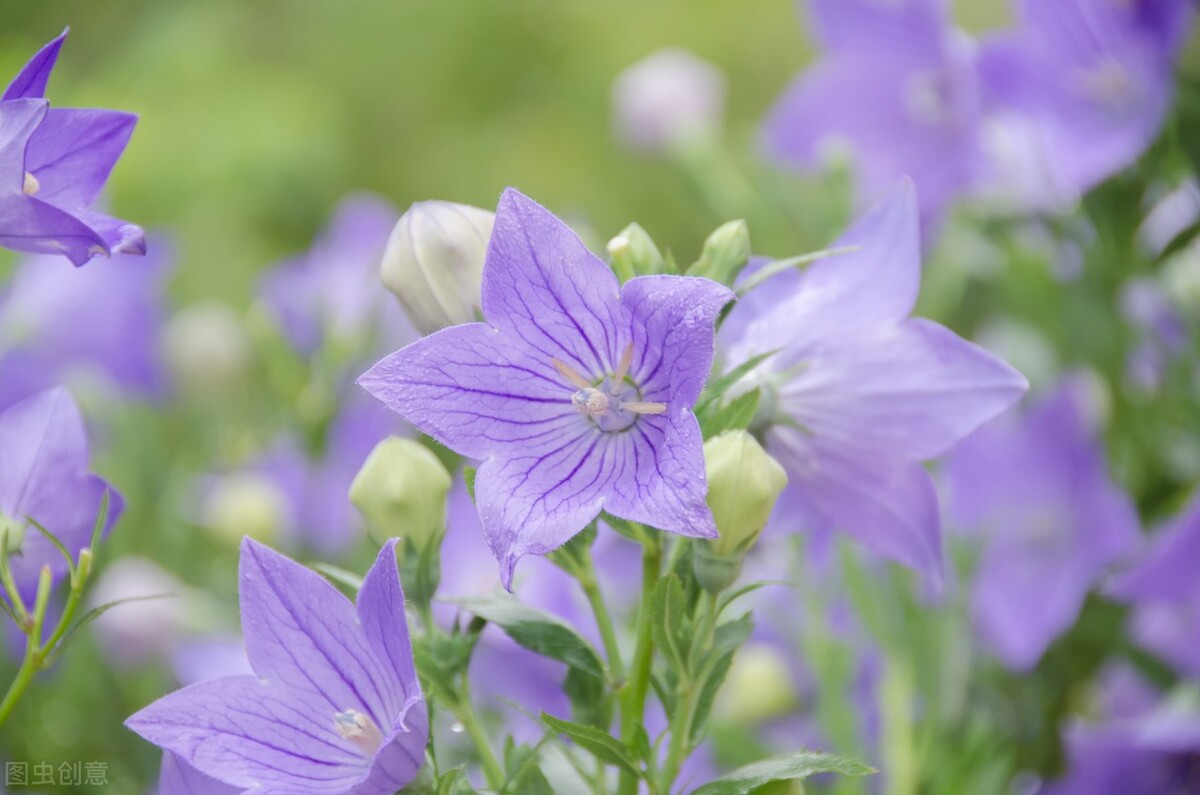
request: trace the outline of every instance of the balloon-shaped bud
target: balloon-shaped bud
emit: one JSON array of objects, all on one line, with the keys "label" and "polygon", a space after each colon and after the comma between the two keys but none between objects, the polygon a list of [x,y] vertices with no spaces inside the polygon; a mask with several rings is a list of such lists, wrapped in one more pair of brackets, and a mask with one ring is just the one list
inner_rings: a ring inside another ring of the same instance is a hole
[{"label": "balloon-shaped bud", "polygon": [[427,447],[414,440],[400,437],[389,437],[378,444],[370,454],[351,485],[349,496],[370,528],[384,536],[399,536],[418,551],[432,543],[439,544],[445,530],[447,497],[451,484],[451,478],[444,465]]}]

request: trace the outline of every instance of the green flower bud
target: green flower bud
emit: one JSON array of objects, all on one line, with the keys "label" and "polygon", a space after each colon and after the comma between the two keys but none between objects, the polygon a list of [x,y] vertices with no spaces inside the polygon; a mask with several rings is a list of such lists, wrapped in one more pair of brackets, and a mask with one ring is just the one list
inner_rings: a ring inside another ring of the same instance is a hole
[{"label": "green flower bud", "polygon": [[352,483],[349,494],[351,500],[369,526],[380,534],[401,537],[417,551],[431,544],[439,544],[445,530],[446,498],[451,485],[451,478],[445,467],[429,449],[415,440],[390,436],[378,444],[370,454]]},{"label": "green flower bud", "polygon": [[708,544],[713,554],[725,558],[739,558],[745,555],[765,526],[777,499],[787,483],[787,476],[781,465],[767,453],[752,435],[742,429],[719,434],[704,444],[708,489],[707,501],[713,513],[719,536]]},{"label": "green flower bud", "polygon": [[756,725],[764,721],[790,712],[797,705],[797,697],[788,661],[779,650],[763,643],[747,643],[737,654],[718,698],[716,710],[720,717],[729,722],[744,725]]},{"label": "green flower bud", "polygon": [[244,535],[264,543],[274,543],[283,528],[287,511],[287,499],[278,486],[266,478],[253,473],[243,472],[220,477],[205,500],[203,515],[205,525],[217,535],[235,545],[240,543]]},{"label": "green flower bud", "polygon": [[466,205],[442,201],[415,202],[400,219],[390,237],[382,260],[381,275],[383,283],[397,298],[418,330],[424,333],[431,333],[444,327],[474,321],[480,311],[482,268],[495,217],[493,212]]},{"label": "green flower bud", "polygon": [[663,272],[665,268],[664,258],[658,248],[645,230],[636,223],[631,223],[607,244],[607,250],[610,256],[612,268],[618,277],[623,282],[640,275],[649,275]]},{"label": "green flower bud", "polygon": [[0,554],[11,556],[21,554],[26,530],[24,522],[17,521],[0,513],[0,539],[4,542],[0,547]]},{"label": "green flower bud", "polygon": [[202,302],[182,309],[171,318],[163,332],[162,346],[165,360],[185,394],[206,399],[221,399],[248,376],[254,353],[249,334],[241,316],[229,306],[215,302]]},{"label": "green flower bud", "polygon": [[732,284],[736,276],[748,262],[751,255],[751,247],[748,226],[744,220],[736,220],[724,224],[712,233],[705,242],[700,258],[688,269],[688,275],[705,277],[724,284]]}]

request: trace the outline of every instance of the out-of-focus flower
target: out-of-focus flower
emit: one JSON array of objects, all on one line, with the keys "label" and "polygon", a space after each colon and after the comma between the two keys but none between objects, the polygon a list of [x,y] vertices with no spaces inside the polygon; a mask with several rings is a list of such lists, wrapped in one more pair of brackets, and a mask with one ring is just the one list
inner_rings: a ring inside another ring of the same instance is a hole
[{"label": "out-of-focus flower", "polygon": [[516,562],[526,554],[544,554],[566,542],[605,510],[621,518],[689,536],[712,537],[717,534],[707,505],[700,430],[692,410],[711,365],[714,315],[734,296],[728,288],[699,277],[643,276],[620,285],[612,271],[589,251],[562,221],[517,191],[508,188],[501,199],[483,274],[483,313],[487,322],[450,327],[420,340],[384,359],[360,378],[360,384],[423,431],[462,455],[481,460],[476,482],[476,498],[484,532],[499,561],[505,586],[510,586]]},{"label": "out-of-focus flower", "polygon": [[718,67],[683,49],[669,48],[654,53],[628,67],[616,77],[613,87],[614,128],[619,138],[633,149],[651,153],[660,153],[710,137],[719,130],[725,105],[726,89],[725,76]]},{"label": "out-of-focus flower", "polygon": [[938,0],[808,0],[812,21],[825,54],[791,84],[765,121],[766,144],[776,156],[800,166],[812,167],[832,142],[846,142],[853,155],[861,200],[868,204],[885,196],[900,176],[911,175],[921,190],[921,219],[927,225],[934,223],[950,200],[974,182],[981,163],[978,142],[980,103],[972,42],[949,25],[947,4]]},{"label": "out-of-focus flower", "polygon": [[1147,391],[1157,390],[1164,372],[1188,343],[1188,329],[1184,317],[1158,280],[1148,277],[1137,277],[1128,280],[1121,288],[1119,296],[1119,307],[1124,320],[1134,328],[1139,339],[1130,352],[1127,363],[1127,374],[1135,386]]},{"label": "out-of-focus flower", "polygon": [[949,517],[957,529],[981,534],[984,547],[972,588],[973,611],[979,632],[996,655],[1010,668],[1025,671],[1036,664],[1051,642],[1075,623],[1087,594],[1106,568],[1134,548],[1139,538],[1139,521],[1132,502],[1107,475],[1103,449],[1089,420],[1083,382],[1069,379],[1022,417],[1007,417],[989,424],[958,448],[946,463]]},{"label": "out-of-focus flower", "polygon": [[268,477],[251,471],[240,471],[214,478],[203,500],[202,520],[206,527],[233,545],[238,544],[244,535],[265,543],[276,543],[281,533],[291,519],[286,492]]},{"label": "out-of-focus flower", "polygon": [[1113,582],[1113,592],[1136,606],[1132,616],[1131,634],[1135,641],[1173,665],[1184,675],[1200,678],[1200,577],[1196,576],[1200,568],[1200,496],[1176,517],[1155,533],[1153,542],[1140,562]]},{"label": "out-of-focus flower", "polygon": [[398,536],[418,550],[440,541],[445,531],[446,498],[451,486],[451,478],[444,465],[426,446],[414,440],[397,437],[388,437],[376,445],[354,479],[349,490],[349,497],[369,526],[382,536]]},{"label": "out-of-focus flower", "polygon": [[252,353],[249,337],[241,317],[230,306],[215,302],[202,302],[186,307],[175,314],[168,322],[164,330],[162,342],[164,357],[181,391],[187,394],[206,397],[223,396],[248,374]]},{"label": "out-of-focus flower", "polygon": [[102,479],[88,472],[88,450],[85,426],[75,402],[63,388],[53,388],[28,397],[0,413],[0,525],[7,529],[8,564],[22,600],[31,607],[41,569],[47,566],[56,580],[68,570],[67,561],[45,536],[28,523],[32,520],[51,532],[75,559],[91,538],[105,492],[109,495],[104,533],[110,529],[124,508],[122,498]]},{"label": "out-of-focus flower", "polygon": [[104,385],[126,396],[158,397],[166,390],[166,378],[157,342],[164,322],[163,285],[174,264],[170,245],[166,240],[158,239],[147,257],[117,255],[78,271],[56,257],[30,257],[18,267],[7,289],[0,298],[0,407],[53,384],[98,377]]},{"label": "out-of-focus flower", "polygon": [[97,254],[145,253],[142,229],[132,224],[103,214],[92,208],[112,170],[128,142],[138,118],[133,114],[109,110],[52,108],[44,97],[47,83],[66,35],[66,31],[37,53],[0,95],[0,246],[23,252],[65,255],[78,267]]},{"label": "out-of-focus flower", "polygon": [[263,277],[260,293],[267,308],[297,351],[307,355],[331,340],[361,344],[365,341],[373,350],[380,335],[390,345],[407,337],[406,322],[399,310],[388,302],[379,286],[378,270],[388,237],[397,219],[397,212],[389,203],[371,194],[352,195],[340,203],[328,225],[319,235],[308,252],[274,267]]},{"label": "out-of-focus flower", "polygon": [[1138,240],[1145,252],[1152,256],[1160,255],[1174,239],[1200,219],[1200,188],[1195,179],[1189,177],[1152,205],[1138,230]]},{"label": "out-of-focus flower", "polygon": [[1000,360],[935,323],[909,316],[918,292],[921,270],[917,202],[913,185],[906,181],[890,200],[862,217],[834,244],[857,249],[816,263],[803,272],[793,269],[773,277],[744,297],[728,316],[721,333],[727,370],[760,354],[776,352],[745,378],[746,388],[761,387],[764,396],[756,424],[763,429],[768,451],[783,464],[789,479],[788,491],[797,491],[807,531],[836,528],[849,533],[880,554],[918,570],[936,585],[942,574],[940,517],[933,483],[920,462],[940,456],[982,424],[1017,402],[1027,386],[1022,376]]},{"label": "out-of-focus flower", "polygon": [[472,206],[442,201],[415,202],[402,216],[389,237],[380,269],[383,284],[396,296],[414,325],[421,333],[428,334],[450,325],[467,323],[477,319],[481,310],[481,288],[483,264],[494,221],[494,213]]},{"label": "out-of-focus flower", "polygon": [[[1025,208],[1040,209],[1070,201],[1134,161],[1156,136],[1170,102],[1172,65],[1189,9],[1186,0],[1120,3],[1107,0],[1021,0],[1018,4],[1023,24],[1017,30],[992,37],[980,50],[979,67],[989,108],[1014,140],[1009,156],[996,161],[987,182],[1007,198]],[[1014,165],[1025,174],[1021,184],[1013,184]]]},{"label": "out-of-focus flower", "polygon": [[312,792],[316,781],[320,792],[388,795],[410,783],[423,763],[428,734],[427,714],[414,669],[393,542],[384,546],[359,591],[357,608],[334,587],[312,571],[248,539],[243,544],[239,578],[242,619],[247,653],[255,675],[201,682],[160,699],[128,719],[127,726],[204,774],[244,789],[285,792]]}]

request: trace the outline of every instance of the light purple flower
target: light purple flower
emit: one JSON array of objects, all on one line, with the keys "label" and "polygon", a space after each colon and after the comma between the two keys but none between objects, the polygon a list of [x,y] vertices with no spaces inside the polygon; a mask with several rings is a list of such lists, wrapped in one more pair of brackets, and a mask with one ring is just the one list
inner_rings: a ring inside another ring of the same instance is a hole
[{"label": "light purple flower", "polygon": [[803,272],[792,269],[769,279],[742,299],[729,316],[721,332],[727,370],[759,354],[777,351],[745,379],[748,388],[757,384],[764,392],[756,427],[762,428],[769,452],[784,465],[790,478],[787,492],[796,491],[810,531],[836,528],[849,533],[882,555],[916,569],[936,585],[942,574],[940,519],[933,483],[920,462],[938,457],[982,424],[1014,404],[1027,387],[1023,377],[1003,362],[936,323],[909,316],[917,296],[921,272],[917,201],[912,182],[905,181],[890,200],[860,218],[834,245],[857,246],[857,250],[818,261]]},{"label": "light purple flower", "polygon": [[1113,584],[1112,593],[1135,605],[1130,632],[1135,641],[1173,665],[1184,675],[1200,678],[1200,577],[1196,576],[1200,568],[1200,497],[1197,497],[1176,517],[1155,533],[1152,544],[1137,565],[1122,574]]},{"label": "light purple flower", "polygon": [[104,480],[88,472],[88,445],[83,421],[75,402],[64,389],[56,388],[37,393],[0,413],[0,522],[8,528],[10,548],[9,565],[21,598],[30,607],[36,594],[39,571],[48,565],[56,580],[69,569],[66,560],[28,520],[33,520],[55,535],[74,558],[90,541],[105,491],[109,497],[104,533],[110,529],[123,509],[123,500]]},{"label": "light purple flower", "polygon": [[1104,451],[1087,416],[1083,382],[1069,379],[1022,417],[1010,416],[989,424],[958,448],[946,463],[949,517],[956,528],[981,535],[984,547],[972,588],[973,613],[979,632],[995,654],[1012,670],[1033,668],[1051,642],[1075,623],[1087,594],[1107,567],[1136,547],[1140,533],[1138,517],[1130,499],[1107,475]]},{"label": "light purple flower", "polygon": [[98,376],[101,382],[126,396],[157,397],[166,391],[166,379],[158,345],[164,318],[164,283],[173,268],[172,248],[166,240],[156,240],[153,253],[145,257],[118,255],[78,271],[56,257],[31,257],[20,264],[7,289],[0,294],[0,407],[50,385]]},{"label": "light purple flower", "polygon": [[[1145,150],[1159,130],[1171,99],[1173,61],[1189,12],[1187,0],[1158,0],[1124,3],[1107,0],[1020,0],[1018,5],[1023,25],[1014,31],[994,36],[982,46],[978,63],[990,111],[1012,126],[1023,143],[1014,150],[1015,157],[1025,164],[1036,164],[1038,173],[1029,173],[1010,199],[1033,207],[1070,201],[1134,161]],[[998,162],[989,181],[1003,183],[1010,180],[1013,162]]]},{"label": "light purple flower", "polygon": [[484,533],[501,566],[503,582],[510,587],[516,560],[527,554],[544,554],[567,541],[605,510],[618,517],[689,536],[712,537],[717,533],[704,498],[706,489],[700,429],[691,411],[711,367],[714,315],[734,296],[727,288],[706,279],[669,276],[638,277],[621,286],[613,273],[555,216],[517,191],[508,188],[501,199],[484,267],[482,305],[485,321],[448,328],[420,340],[381,361],[360,379],[360,384],[429,435],[463,455],[481,460],[476,482],[476,498]]},{"label": "light purple flower", "polygon": [[243,788],[229,785],[205,775],[181,760],[174,754],[167,752],[163,756],[158,785],[157,795],[241,795]]},{"label": "light purple flower", "polygon": [[37,53],[0,96],[0,246],[23,252],[65,255],[78,267],[97,254],[145,253],[142,230],[133,224],[102,214],[92,207],[130,138],[138,117],[133,114],[108,110],[52,108],[44,97],[47,83],[66,35],[66,31]]},{"label": "light purple flower", "polygon": [[127,726],[200,772],[234,786],[261,792],[350,793],[357,795],[389,795],[409,783],[421,768],[428,736],[427,713],[414,670],[393,541],[383,546],[359,593],[357,608],[321,576],[247,538],[243,543],[239,577],[242,620],[248,658],[255,674],[202,682],[166,696],[128,719]]},{"label": "light purple flower", "polygon": [[977,142],[980,106],[972,42],[950,26],[947,4],[941,0],[809,0],[808,7],[824,55],[791,84],[765,121],[766,144],[777,157],[804,167],[813,167],[830,142],[846,142],[852,151],[861,201],[870,204],[886,195],[899,177],[910,175],[922,191],[921,219],[927,224],[936,221],[948,202],[974,181],[981,160]]}]

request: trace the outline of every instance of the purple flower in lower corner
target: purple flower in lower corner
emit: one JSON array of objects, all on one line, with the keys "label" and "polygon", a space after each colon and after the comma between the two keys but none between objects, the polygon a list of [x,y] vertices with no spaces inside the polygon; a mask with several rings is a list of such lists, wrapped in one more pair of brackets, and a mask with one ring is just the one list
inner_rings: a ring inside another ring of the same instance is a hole
[{"label": "purple flower in lower corner", "polygon": [[249,539],[243,541],[239,576],[241,612],[247,655],[255,676],[239,676],[198,683],[162,698],[129,718],[127,726],[199,772],[223,783],[258,792],[388,795],[410,783],[422,765],[428,737],[427,713],[414,669],[393,542],[386,543],[364,580],[355,606],[321,576]]},{"label": "purple flower in lower corner", "polygon": [[31,607],[41,569],[47,565],[56,579],[65,573],[69,565],[53,544],[30,523],[35,522],[53,534],[74,557],[90,542],[105,492],[109,494],[105,533],[117,519],[123,507],[122,499],[106,482],[88,471],[88,442],[83,420],[73,399],[65,389],[53,388],[35,394],[0,412],[0,527],[7,529],[8,563],[21,598]]},{"label": "purple flower in lower corner", "polygon": [[145,253],[143,231],[133,224],[103,214],[92,208],[131,136],[138,117],[134,114],[102,109],[52,108],[44,96],[46,85],[66,35],[66,31],[39,51],[14,79],[0,98],[0,246],[23,252],[66,255],[77,267],[98,254]]},{"label": "purple flower in lower corner", "polygon": [[1084,382],[1070,379],[1022,417],[1007,417],[990,424],[958,448],[946,465],[950,521],[960,530],[982,534],[983,550],[972,588],[972,608],[980,635],[1001,661],[1014,670],[1027,670],[1035,665],[1052,641],[1075,624],[1087,594],[1107,567],[1135,548],[1140,535],[1139,520],[1131,500],[1107,475],[1104,450],[1089,423]]},{"label": "purple flower in lower corner", "polygon": [[793,497],[780,502],[801,506],[806,530],[839,529],[849,533],[882,555],[916,569],[937,586],[942,574],[940,517],[933,482],[920,462],[941,456],[979,426],[1012,406],[1026,390],[1026,379],[1002,361],[936,323],[909,316],[917,296],[921,272],[917,199],[911,181],[905,181],[890,200],[860,218],[834,245],[855,249],[817,262],[802,272],[793,268],[772,277],[748,293],[729,315],[720,332],[727,370],[762,354],[772,354],[746,377],[747,388],[762,388],[759,419],[769,452],[786,468]]},{"label": "purple flower in lower corner", "polygon": [[615,275],[554,215],[517,191],[508,188],[500,201],[483,272],[482,307],[486,322],[453,326],[417,341],[384,359],[362,377],[359,383],[423,431],[462,455],[482,460],[474,489],[484,534],[501,564],[502,580],[509,587],[517,559],[527,554],[543,554],[565,543],[604,510],[623,519],[690,536],[715,537],[716,529],[705,501],[706,483],[700,428],[691,410],[710,370],[714,345],[713,318],[734,295],[728,288],[701,277],[640,276],[620,285]]}]

